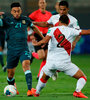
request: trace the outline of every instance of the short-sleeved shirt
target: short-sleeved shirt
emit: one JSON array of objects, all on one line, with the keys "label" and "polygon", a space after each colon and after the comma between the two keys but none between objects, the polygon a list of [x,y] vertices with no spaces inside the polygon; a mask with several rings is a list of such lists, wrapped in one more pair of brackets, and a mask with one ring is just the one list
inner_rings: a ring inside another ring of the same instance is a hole
[{"label": "short-sleeved shirt", "polygon": [[[45,13],[42,13],[40,9],[39,9],[35,11],[29,15],[29,18],[34,21],[37,22],[47,22],[50,18],[52,15],[49,11],[45,11]],[[48,27],[43,27],[45,28],[37,26],[42,33],[45,34],[47,33],[48,29]]]},{"label": "short-sleeved shirt", "polygon": [[4,16],[2,20],[3,20],[3,26],[4,26],[6,31],[6,35],[7,45],[8,51],[15,50],[13,51],[17,50],[15,51],[19,51],[22,50],[20,51],[28,49],[27,40],[27,28],[28,26],[32,27],[33,24],[32,23],[28,17],[22,16],[18,19],[16,19],[12,17],[8,17]]},{"label": "short-sleeved shirt", "polygon": [[73,41],[74,36],[80,35],[81,30],[77,30],[73,28],[71,28],[64,26],[58,26],[56,27],[50,28],[48,31],[47,35],[51,36],[51,38],[49,42],[48,49],[47,62],[49,60],[53,61],[54,60],[61,62],[61,63],[66,62],[66,63],[71,61],[71,56],[70,58],[71,54],[71,46],[73,45],[71,45]]},{"label": "short-sleeved shirt", "polygon": [[[76,29],[80,29],[77,19],[69,14],[67,15],[69,19],[69,25],[67,26],[72,27]],[[55,26],[58,26],[59,22],[60,14],[56,14],[58,15],[54,15],[46,22]]]}]

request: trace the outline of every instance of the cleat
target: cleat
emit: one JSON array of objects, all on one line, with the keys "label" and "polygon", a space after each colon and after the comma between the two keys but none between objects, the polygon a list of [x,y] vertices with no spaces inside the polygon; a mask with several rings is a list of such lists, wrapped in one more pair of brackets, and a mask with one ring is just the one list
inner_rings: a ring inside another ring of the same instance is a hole
[{"label": "cleat", "polygon": [[35,96],[33,97],[39,97],[37,96],[41,95],[36,93],[36,89],[32,88],[31,90],[33,95]]},{"label": "cleat", "polygon": [[32,90],[28,90],[27,92],[27,96],[33,96],[32,92],[30,91]]},{"label": "cleat", "polygon": [[52,75],[52,80],[56,81],[54,80],[56,80],[58,76],[58,72],[55,72],[53,76]]},{"label": "cleat", "polygon": [[14,85],[16,89],[16,94],[19,95],[19,91],[17,90],[16,83],[14,83]]},{"label": "cleat", "polygon": [[83,98],[89,98],[83,94],[84,93],[78,92],[75,91],[73,94],[74,97]]},{"label": "cleat", "polygon": [[17,90],[16,89],[16,94],[19,95],[19,91]]}]

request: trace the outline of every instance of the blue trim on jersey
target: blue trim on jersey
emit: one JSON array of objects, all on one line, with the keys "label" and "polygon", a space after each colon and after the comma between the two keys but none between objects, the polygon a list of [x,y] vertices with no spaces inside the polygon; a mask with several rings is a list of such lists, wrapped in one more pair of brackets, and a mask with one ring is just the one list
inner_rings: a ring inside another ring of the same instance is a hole
[{"label": "blue trim on jersey", "polygon": [[10,83],[11,82],[15,79],[13,77],[11,80],[7,77],[7,79]]},{"label": "blue trim on jersey", "polygon": [[31,23],[31,27],[35,24]]},{"label": "blue trim on jersey", "polygon": [[24,72],[25,74],[25,75],[32,72],[29,70],[28,70]]},{"label": "blue trim on jersey", "polygon": [[3,52],[0,52],[0,55],[3,55]]}]

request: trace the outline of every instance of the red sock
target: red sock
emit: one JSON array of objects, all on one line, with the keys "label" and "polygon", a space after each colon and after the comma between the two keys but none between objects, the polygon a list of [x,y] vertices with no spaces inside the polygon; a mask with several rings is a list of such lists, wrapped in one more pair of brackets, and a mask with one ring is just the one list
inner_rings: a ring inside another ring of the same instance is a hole
[{"label": "red sock", "polygon": [[32,56],[37,59],[39,59],[38,53],[32,52]]},{"label": "red sock", "polygon": [[46,60],[43,60],[41,63],[39,71],[38,76],[39,77],[41,70],[46,63]]}]

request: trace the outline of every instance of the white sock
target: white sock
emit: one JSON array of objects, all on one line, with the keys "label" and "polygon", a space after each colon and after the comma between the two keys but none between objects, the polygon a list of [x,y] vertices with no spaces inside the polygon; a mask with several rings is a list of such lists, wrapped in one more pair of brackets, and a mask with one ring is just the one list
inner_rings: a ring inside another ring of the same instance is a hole
[{"label": "white sock", "polygon": [[77,82],[76,89],[75,91],[78,92],[80,92],[82,88],[83,88],[86,83],[86,80],[82,77],[80,78],[79,78]]},{"label": "white sock", "polygon": [[36,93],[39,94],[41,90],[45,87],[46,83],[41,82],[40,78],[36,87]]}]

